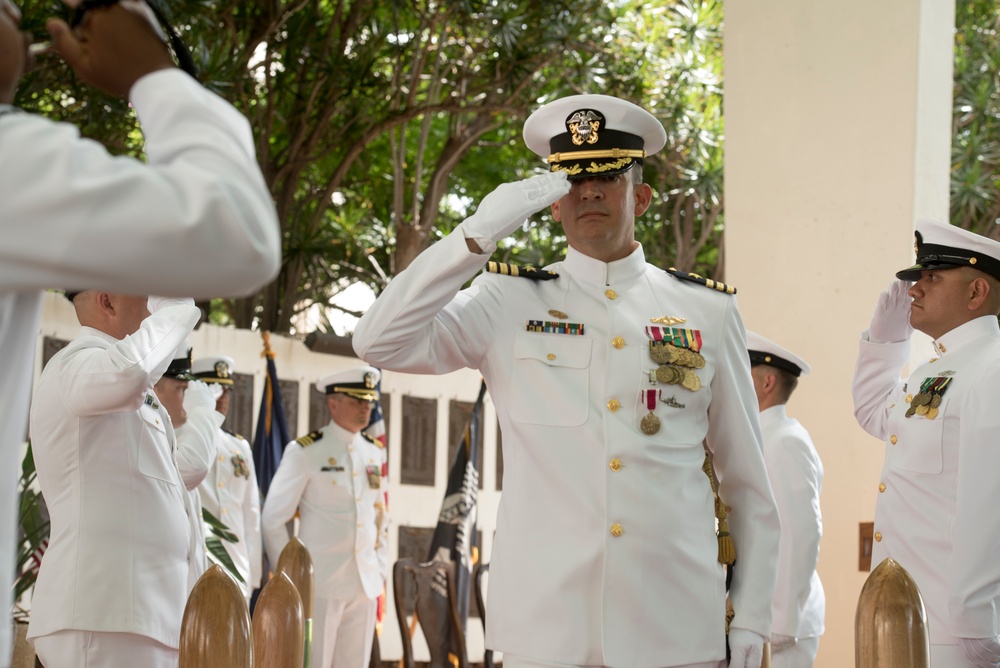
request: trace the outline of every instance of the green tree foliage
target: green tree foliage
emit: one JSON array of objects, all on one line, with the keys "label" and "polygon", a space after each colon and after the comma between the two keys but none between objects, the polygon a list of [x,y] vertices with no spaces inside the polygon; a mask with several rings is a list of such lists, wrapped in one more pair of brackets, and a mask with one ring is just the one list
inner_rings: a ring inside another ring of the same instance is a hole
[{"label": "green tree foliage", "polygon": [[1000,78],[1000,50],[996,49],[1000,26],[1000,2],[996,0],[958,0],[956,4],[956,22],[951,193],[951,223],[995,239],[1000,239],[1000,198],[997,193],[1000,182]]}]

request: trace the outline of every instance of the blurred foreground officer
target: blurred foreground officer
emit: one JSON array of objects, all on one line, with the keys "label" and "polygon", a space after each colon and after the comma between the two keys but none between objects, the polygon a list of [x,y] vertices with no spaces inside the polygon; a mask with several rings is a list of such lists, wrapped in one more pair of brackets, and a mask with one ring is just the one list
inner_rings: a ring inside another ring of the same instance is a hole
[{"label": "blurred foreground officer", "polygon": [[[262,566],[262,539],[260,525],[260,501],[251,447],[244,438],[220,427],[216,428],[212,452],[214,460],[207,476],[198,488],[202,506],[225,524],[240,539],[236,543],[221,541],[245,582],[240,585],[249,602],[251,592],[260,585]],[[234,360],[226,356],[212,356],[194,359],[191,370],[195,377],[215,389],[215,411],[223,416],[228,415],[234,385],[233,374]]]},{"label": "blurred foreground officer", "polygon": [[[0,248],[0,349],[0,473],[0,610],[9,611],[16,531],[16,481],[19,445],[24,439],[43,288],[59,287],[205,297],[245,295],[275,277],[280,263],[280,243],[274,206],[258,167],[248,123],[235,109],[175,68],[166,47],[143,17],[118,5],[90,10],[74,33],[61,21],[49,21],[53,45],[82,79],[114,95],[128,96],[143,128],[148,164],[108,154],[98,143],[80,138],[76,128],[10,107],[19,80],[31,63],[30,36],[18,32],[19,12],[8,0],[0,0],[0,182],[3,186],[0,210],[4,236]],[[5,611],[0,618],[0,666],[9,666],[11,625]]]},{"label": "blurred foreground officer", "polygon": [[311,554],[315,570],[315,593],[312,654],[314,668],[368,668],[376,619],[376,604],[388,574],[388,526],[384,504],[387,482],[384,478],[386,454],[381,444],[360,432],[369,424],[373,402],[379,398],[376,387],[381,373],[372,367],[364,366],[332,374],[317,381],[317,389],[327,395],[331,422],[322,429],[295,440],[287,445],[264,502],[262,521],[265,544],[270,563],[275,564],[289,539],[286,524],[300,511],[299,537]]},{"label": "blurred foreground officer", "polygon": [[224,420],[224,416],[216,411],[214,390],[191,374],[192,361],[189,341],[185,340],[174,354],[174,358],[163,375],[154,386],[156,396],[167,411],[176,435],[176,461],[186,491],[185,502],[191,537],[189,552],[188,593],[207,568],[205,533],[198,487],[206,477],[213,462],[215,433]]},{"label": "blurred foreground officer", "polygon": [[[951,225],[921,220],[916,225],[916,265],[896,273],[898,279],[881,295],[869,329],[862,334],[853,390],[856,418],[865,431],[886,441],[884,464],[877,498],[872,566],[892,557],[911,574],[921,592],[928,616],[932,665],[959,668],[1000,665],[1000,515],[996,511],[1000,498],[996,472],[1000,471],[1000,410],[996,409],[1000,388],[1000,243]],[[903,383],[899,375],[909,359],[911,326],[933,338],[935,356],[918,366]]]},{"label": "blurred foreground officer", "polygon": [[819,640],[824,630],[825,594],[816,569],[822,532],[820,496],[824,472],[822,463],[807,431],[796,419],[787,416],[786,403],[797,386],[800,375],[809,375],[810,367],[803,359],[781,346],[753,332],[746,333],[753,382],[759,405],[765,462],[781,520],[781,541],[778,562],[778,575],[773,606],[773,632],[771,638],[771,668],[811,668],[815,661]]},{"label": "blurred foreground officer", "polygon": [[51,515],[51,535],[34,590],[28,636],[46,668],[165,668],[176,665],[181,615],[186,601],[191,533],[184,499],[186,491],[176,463],[176,441],[169,414],[152,389],[170,363],[174,351],[191,332],[201,313],[190,299],[149,298],[141,297],[86,291],[75,295],[73,302],[82,328],[78,336],[48,362],[40,377],[31,405],[31,434],[39,485]]},{"label": "blurred foreground officer", "polygon": [[[647,264],[634,234],[635,218],[647,210],[653,193],[642,181],[642,160],[662,148],[667,137],[658,119],[630,102],[602,95],[580,95],[557,100],[534,112],[523,127],[527,146],[546,159],[553,173],[499,186],[454,232],[428,249],[392,281],[356,327],[353,342],[357,354],[373,365],[411,373],[446,373],[462,367],[479,368],[487,381],[504,435],[504,482],[491,565],[486,646],[503,652],[506,668],[561,664],[597,666],[718,666],[725,658],[725,576],[715,530],[713,488],[702,469],[705,441],[714,454],[738,559],[731,590],[735,611],[730,638],[734,666],[758,668],[765,637],[769,637],[779,535],[778,517],[764,465],[744,331],[735,300],[724,285]],[[530,215],[551,204],[553,220],[561,223],[569,244],[565,260],[540,271],[496,265],[464,291],[461,287],[486,264],[490,253]]]}]

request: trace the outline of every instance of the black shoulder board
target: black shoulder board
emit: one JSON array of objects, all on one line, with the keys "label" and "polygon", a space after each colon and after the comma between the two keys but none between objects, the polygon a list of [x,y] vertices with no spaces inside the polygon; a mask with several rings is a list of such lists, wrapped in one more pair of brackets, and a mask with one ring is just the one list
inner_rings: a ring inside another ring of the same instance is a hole
[{"label": "black shoulder board", "polygon": [[487,263],[486,272],[525,278],[536,280],[551,280],[558,277],[557,273],[542,269],[537,269],[530,266],[521,266],[491,261]]},{"label": "black shoulder board", "polygon": [[362,437],[369,441],[374,445],[379,448],[385,448],[384,444],[380,441],[376,439],[371,436],[366,432],[361,432]]},{"label": "black shoulder board", "polygon": [[699,284],[712,289],[729,294],[736,294],[738,290],[734,287],[711,279],[704,278],[697,274],[684,272],[671,267],[665,271],[679,279],[688,281]]},{"label": "black shoulder board", "polygon": [[316,430],[304,436],[299,437],[294,440],[304,447],[306,447],[319,440],[322,438],[322,430]]},{"label": "black shoulder board", "polygon": [[223,431],[228,434],[238,439],[246,441],[247,439],[241,435],[234,432],[230,430],[223,428]]}]

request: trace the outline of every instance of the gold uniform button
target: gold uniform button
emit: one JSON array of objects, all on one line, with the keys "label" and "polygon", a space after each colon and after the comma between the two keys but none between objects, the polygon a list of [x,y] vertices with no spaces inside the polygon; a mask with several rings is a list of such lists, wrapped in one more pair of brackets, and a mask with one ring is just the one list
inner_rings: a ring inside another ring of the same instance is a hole
[{"label": "gold uniform button", "polygon": [[221,455],[218,457],[218,461],[220,462],[224,461],[225,457]]},{"label": "gold uniform button", "polygon": [[616,472],[620,471],[622,467],[622,463],[620,459],[616,457],[611,460],[609,464],[610,469]]},{"label": "gold uniform button", "polygon": [[878,488],[880,493],[884,493],[886,489],[886,485],[884,483],[880,483]]},{"label": "gold uniform button", "polygon": [[894,445],[897,443],[897,436],[893,434],[893,435],[890,436],[890,443]]},{"label": "gold uniform button", "polygon": [[219,482],[218,485],[219,488],[223,488],[224,487],[224,483],[223,482]]},{"label": "gold uniform button", "polygon": [[613,300],[617,298],[617,292],[611,289],[606,289],[604,295],[609,299]]},{"label": "gold uniform button", "polygon": [[933,363],[937,361],[939,359],[935,357],[936,358],[931,358],[929,361],[929,363]]},{"label": "gold uniform button", "polygon": [[607,402],[607,407],[609,411],[614,412],[618,411],[621,405],[618,399],[613,399]]},{"label": "gold uniform button", "polygon": [[881,542],[882,538],[882,536],[881,532],[875,532],[874,536],[874,540],[877,542]]},{"label": "gold uniform button", "polygon": [[910,403],[912,401],[913,397],[913,395],[911,394],[907,394],[904,400],[906,403]]},{"label": "gold uniform button", "polygon": [[551,361],[556,359],[556,355],[552,353],[548,353],[550,354],[547,354],[547,359]]},{"label": "gold uniform button", "polygon": [[612,342],[612,346],[616,349],[622,349],[625,345],[625,341],[623,337],[618,336],[613,338]]},{"label": "gold uniform button", "polygon": [[228,514],[228,510],[227,508],[223,508],[221,511],[221,514],[224,515]]},{"label": "gold uniform button", "polygon": [[620,537],[624,531],[622,527],[619,523],[615,523],[611,526],[610,531],[611,535],[615,537]]}]

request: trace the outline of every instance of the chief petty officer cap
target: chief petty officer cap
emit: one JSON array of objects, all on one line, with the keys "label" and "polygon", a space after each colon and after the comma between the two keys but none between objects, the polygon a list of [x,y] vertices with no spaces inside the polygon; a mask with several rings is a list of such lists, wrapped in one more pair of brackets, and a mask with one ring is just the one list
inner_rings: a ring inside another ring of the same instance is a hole
[{"label": "chief petty officer cap", "polygon": [[232,357],[216,355],[196,359],[192,362],[191,371],[199,380],[224,386],[230,387],[235,384],[232,376],[235,363]]},{"label": "chief petty officer cap", "polygon": [[163,377],[186,381],[197,380],[199,379],[191,373],[192,365],[192,348],[188,339],[185,339],[175,352],[174,356],[167,369],[163,374]]},{"label": "chief petty officer cap", "polygon": [[376,388],[380,378],[380,370],[370,366],[361,366],[354,368],[336,372],[324,377],[317,381],[316,386],[319,392],[329,395],[336,393],[342,393],[357,399],[375,401],[379,400],[379,394]]},{"label": "chief petty officer cap", "polygon": [[666,134],[662,124],[651,114],[633,103],[611,96],[594,94],[564,97],[542,106],[529,116],[523,128],[524,140],[529,149],[547,161],[551,171],[566,171],[571,180],[597,176],[620,174],[641,163],[644,158],[661,150],[666,143]]},{"label": "chief petty officer cap", "polygon": [[754,332],[747,331],[747,345],[751,366],[763,364],[772,366],[788,372],[797,377],[810,374],[811,369],[807,362],[787,349]]},{"label": "chief petty officer cap", "polygon": [[915,235],[916,264],[896,273],[896,277],[903,280],[914,281],[921,279],[921,271],[937,269],[949,269],[959,267],[972,267],[1000,280],[1000,243],[991,239],[952,225],[926,219],[917,221]]}]

